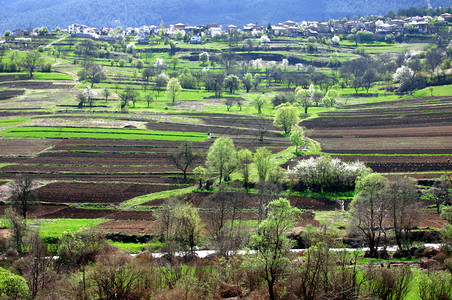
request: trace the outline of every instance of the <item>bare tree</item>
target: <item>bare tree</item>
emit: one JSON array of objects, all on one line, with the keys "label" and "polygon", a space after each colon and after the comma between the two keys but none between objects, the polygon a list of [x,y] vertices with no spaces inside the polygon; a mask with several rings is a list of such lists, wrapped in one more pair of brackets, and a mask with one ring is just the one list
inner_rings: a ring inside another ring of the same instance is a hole
[{"label": "bare tree", "polygon": [[56,278],[56,274],[51,268],[53,261],[47,252],[47,245],[42,240],[38,231],[33,231],[31,235],[29,243],[30,243],[31,249],[27,257],[24,258],[24,262],[20,271],[27,280],[29,285],[31,295],[34,299],[40,291],[51,289]]},{"label": "bare tree", "polygon": [[203,204],[204,208],[207,212],[206,217],[207,229],[218,251],[224,255],[228,255],[229,251],[233,251],[241,247],[243,243],[241,221],[241,212],[240,210],[245,202],[246,192],[242,185],[237,182],[229,184],[224,183],[219,186],[218,190],[211,195]]},{"label": "bare tree", "polygon": [[387,190],[388,180],[381,175],[372,173],[364,177],[358,181],[356,189],[357,192],[351,204],[351,211],[350,211],[354,227],[358,229],[365,237],[368,243],[370,257],[377,257],[378,255],[377,250],[385,234],[385,231],[383,225],[388,216],[388,211]]},{"label": "bare tree", "polygon": [[105,72],[103,67],[100,65],[88,62],[84,64],[83,68],[78,74],[81,80],[85,80],[91,83],[91,88],[93,88],[94,84],[94,83],[98,83],[107,78],[107,76]]},{"label": "bare tree", "polygon": [[418,197],[416,191],[415,183],[410,179],[405,177],[403,178],[398,178],[390,182],[388,188],[388,196],[390,213],[390,217],[392,220],[394,233],[399,250],[401,251],[409,246],[409,232],[414,226],[414,222],[418,215],[417,203]]},{"label": "bare tree", "polygon": [[33,74],[34,72],[42,62],[41,56],[38,52],[28,51],[25,56],[22,62],[24,68],[28,70],[31,79],[32,77],[33,79]]},{"label": "bare tree", "polygon": [[11,202],[12,206],[16,208],[24,219],[26,219],[28,211],[32,205],[36,203],[36,197],[34,191],[36,187],[36,181],[28,176],[20,176],[13,181],[12,186],[11,194],[9,200]]},{"label": "bare tree", "polygon": [[168,161],[174,165],[180,170],[182,171],[184,176],[184,180],[188,179],[187,178],[187,172],[188,168],[192,166],[201,159],[201,155],[198,153],[193,152],[192,146],[188,143],[184,143],[181,147],[178,148],[181,150],[173,152],[168,155]]}]

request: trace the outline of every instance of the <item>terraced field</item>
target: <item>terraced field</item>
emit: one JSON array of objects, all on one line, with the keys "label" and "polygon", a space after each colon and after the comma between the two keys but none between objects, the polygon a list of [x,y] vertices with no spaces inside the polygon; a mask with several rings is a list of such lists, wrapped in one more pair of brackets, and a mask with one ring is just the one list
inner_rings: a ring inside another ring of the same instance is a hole
[{"label": "terraced field", "polygon": [[425,174],[414,174],[415,177],[438,177],[438,174],[427,172],[441,172],[447,169],[451,169],[449,159],[452,154],[452,97],[429,97],[423,98],[373,104],[354,105],[341,109],[333,114],[324,114],[316,119],[302,121],[303,125],[312,130],[310,137],[320,142],[322,146],[322,151],[347,161],[358,160],[366,162],[368,166],[379,172],[386,173],[395,172],[399,173],[426,172]]}]

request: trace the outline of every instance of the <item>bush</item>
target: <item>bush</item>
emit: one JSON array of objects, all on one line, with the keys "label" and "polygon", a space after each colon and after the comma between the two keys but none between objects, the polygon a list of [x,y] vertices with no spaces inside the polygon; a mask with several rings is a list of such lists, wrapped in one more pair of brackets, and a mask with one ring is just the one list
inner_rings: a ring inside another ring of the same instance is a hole
[{"label": "bush", "polygon": [[316,158],[312,157],[308,159],[302,160],[292,169],[291,168],[288,172],[289,177],[298,181],[295,188],[297,190],[309,189],[315,192],[324,191],[346,191],[354,189],[356,179],[360,175],[362,171],[366,169],[364,163],[358,161],[350,163],[345,163],[338,159],[334,159],[326,155]]},{"label": "bush", "polygon": [[29,299],[29,289],[26,280],[22,277],[0,267],[0,299]]},{"label": "bush", "polygon": [[180,75],[179,78],[180,83],[182,88],[187,89],[196,89],[197,87],[197,80],[193,75],[188,73],[183,73],[185,74]]},{"label": "bush", "polygon": [[49,63],[41,65],[41,71],[44,72],[50,72],[51,70],[52,65]]},{"label": "bush", "polygon": [[409,285],[412,279],[413,275],[410,267],[406,266],[407,267],[389,269],[385,268],[375,269],[369,269],[367,273],[368,283],[368,291],[370,295],[374,296],[378,299],[385,299],[400,300],[405,298],[408,293],[409,289]]},{"label": "bush", "polygon": [[296,101],[296,97],[294,93],[287,92],[289,93],[280,93],[274,96],[272,100],[271,100],[274,107],[276,107],[284,103],[293,103]]},{"label": "bush", "polygon": [[449,273],[441,272],[433,272],[422,276],[419,282],[419,293],[420,299],[424,300],[431,299],[452,299],[452,277]]}]

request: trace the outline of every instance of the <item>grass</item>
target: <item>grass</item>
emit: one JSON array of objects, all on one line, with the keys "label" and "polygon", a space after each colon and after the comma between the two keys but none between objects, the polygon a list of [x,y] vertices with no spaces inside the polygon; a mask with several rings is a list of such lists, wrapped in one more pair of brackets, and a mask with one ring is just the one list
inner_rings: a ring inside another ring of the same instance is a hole
[{"label": "grass", "polygon": [[173,141],[203,141],[208,137],[207,133],[187,132],[163,131],[152,130],[130,129],[93,128],[71,127],[38,127],[29,126],[25,127],[18,127],[6,130],[2,132],[3,137],[7,137],[46,138],[80,138],[103,139],[127,139],[150,140]]},{"label": "grass", "polygon": [[80,231],[84,229],[90,228],[95,226],[106,221],[105,219],[54,219],[34,220],[30,219],[30,227],[34,227],[38,229],[42,238],[47,239],[53,239],[61,237],[65,232],[75,232]]},{"label": "grass", "polygon": [[29,118],[10,118],[6,119],[0,119],[0,127],[12,127],[17,126],[31,119]]},{"label": "grass", "polygon": [[192,192],[196,187],[194,186],[193,186],[185,188],[159,192],[136,197],[128,200],[122,203],[121,204],[119,208],[122,209],[129,208],[129,209],[133,208],[137,208],[139,205],[158,199],[164,199],[172,197],[174,197],[186,194]]},{"label": "grass", "polygon": [[34,73],[33,78],[39,80],[71,80],[73,79],[71,75],[70,74],[62,73]]},{"label": "grass", "polygon": [[162,246],[162,242],[156,241],[143,244],[139,243],[134,243],[116,242],[109,240],[109,243],[113,246],[119,248],[120,250],[127,251],[131,253],[138,253],[150,249],[148,250],[154,251],[160,249]]},{"label": "grass", "polygon": [[350,224],[350,216],[348,212],[340,211],[315,211],[315,215],[314,219],[318,221],[323,225],[334,226],[332,227],[340,228],[338,227],[347,228]]}]

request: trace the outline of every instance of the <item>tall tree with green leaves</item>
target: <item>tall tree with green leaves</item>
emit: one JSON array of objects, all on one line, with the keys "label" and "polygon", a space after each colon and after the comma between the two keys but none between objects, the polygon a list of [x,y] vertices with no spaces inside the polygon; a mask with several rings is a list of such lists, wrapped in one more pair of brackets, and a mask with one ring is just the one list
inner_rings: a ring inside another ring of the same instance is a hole
[{"label": "tall tree with green leaves", "polygon": [[287,134],[291,133],[292,126],[298,123],[299,121],[298,112],[298,108],[294,106],[293,106],[289,103],[285,103],[276,107],[276,110],[274,118],[274,125],[279,127],[283,127],[284,132]]},{"label": "tall tree with green leaves", "polygon": [[171,78],[168,82],[166,89],[166,91],[168,94],[168,95],[172,100],[172,104],[174,104],[179,94],[182,90],[182,88],[177,78]]},{"label": "tall tree with green leaves", "polygon": [[303,128],[297,125],[294,125],[290,134],[290,138],[292,143],[295,147],[295,152],[298,153],[299,151],[299,147],[305,144],[305,134]]},{"label": "tall tree with green leaves", "polygon": [[259,180],[260,181],[262,182],[266,180],[270,170],[273,166],[271,157],[272,153],[271,151],[264,147],[262,147],[257,149],[255,154],[254,155],[254,162],[258,172]]},{"label": "tall tree with green leaves", "polygon": [[253,161],[253,156],[251,151],[247,149],[241,149],[237,154],[239,167],[242,174],[243,180],[243,184],[245,187],[248,186],[249,180],[249,174],[250,172],[249,167],[250,165]]},{"label": "tall tree with green leaves", "polygon": [[233,94],[236,89],[237,91],[239,87],[241,82],[237,75],[230,74],[232,75],[228,75],[224,80],[224,87],[227,89],[229,89],[230,94]]},{"label": "tall tree with green leaves", "polygon": [[227,179],[237,166],[237,155],[233,141],[229,138],[220,137],[212,144],[207,155],[206,164],[213,172],[217,172],[219,174],[220,184],[223,179]]},{"label": "tall tree with green leaves", "polygon": [[246,73],[243,77],[243,78],[242,82],[245,88],[247,93],[249,93],[250,90],[253,85],[253,78],[252,74],[248,73]]},{"label": "tall tree with green leaves", "polygon": [[269,296],[271,300],[275,299],[274,285],[286,275],[291,262],[288,256],[290,250],[294,244],[294,241],[289,239],[287,235],[294,227],[299,216],[300,210],[291,206],[289,201],[283,197],[270,202],[267,207],[268,211],[268,216],[259,225],[256,233],[251,236],[251,248],[256,250],[256,254],[250,256],[249,260],[245,261],[245,267],[255,269],[267,283]]}]

